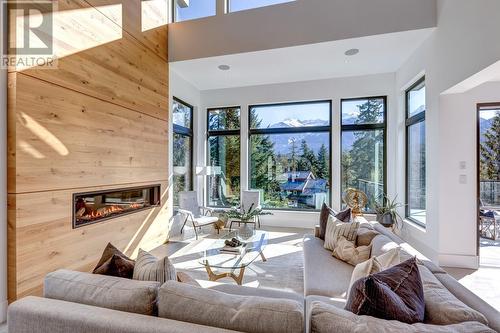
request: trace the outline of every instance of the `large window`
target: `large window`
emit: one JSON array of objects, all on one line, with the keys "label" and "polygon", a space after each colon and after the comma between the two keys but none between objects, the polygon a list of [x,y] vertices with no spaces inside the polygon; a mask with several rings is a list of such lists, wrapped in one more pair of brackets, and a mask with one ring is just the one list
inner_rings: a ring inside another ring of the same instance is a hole
[{"label": "large window", "polygon": [[240,189],[240,107],[226,107],[228,108],[207,109],[208,119],[207,118],[208,129],[208,160],[209,164],[208,181],[208,205],[225,207],[234,206],[239,203]]},{"label": "large window", "polygon": [[368,197],[367,205],[362,209],[368,213],[374,212],[376,202],[382,203],[385,190],[385,175],[386,165],[385,161],[386,121],[386,97],[375,97],[371,98],[345,99],[341,101],[341,138],[342,142],[341,167],[341,190],[343,194],[348,188],[354,188],[363,191]]},{"label": "large window", "polygon": [[406,91],[406,205],[406,217],[415,222],[422,225],[426,224],[426,164],[425,125],[425,112],[426,108],[425,97],[425,79],[422,78]]},{"label": "large window", "polygon": [[212,16],[216,15],[216,0],[173,0],[173,6],[174,22],[178,22]]},{"label": "large window", "polygon": [[266,105],[249,106],[250,158],[250,189],[261,190],[263,197],[263,206],[267,208],[312,210],[319,209],[324,202],[330,203],[330,194],[331,180],[330,164],[331,152],[330,148],[331,136],[331,101],[321,101]]},{"label": "large window", "polygon": [[190,105],[174,97],[173,102],[173,128],[174,132],[173,137],[173,197],[174,205],[178,205],[178,193],[181,191],[187,191],[192,190],[193,184],[193,170],[192,166],[193,156],[193,131],[192,127],[193,121],[193,107]]},{"label": "large window", "polygon": [[296,0],[227,0],[228,8],[228,12],[233,12],[251,9],[261,7],[278,4],[290,2],[294,1]]}]

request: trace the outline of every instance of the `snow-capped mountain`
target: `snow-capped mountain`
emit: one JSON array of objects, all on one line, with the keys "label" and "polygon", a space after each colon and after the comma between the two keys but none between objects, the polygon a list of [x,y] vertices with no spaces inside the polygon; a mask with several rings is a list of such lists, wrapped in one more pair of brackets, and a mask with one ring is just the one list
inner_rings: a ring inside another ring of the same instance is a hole
[{"label": "snow-capped mountain", "polygon": [[329,121],[325,120],[318,119],[308,120],[301,120],[303,121],[296,119],[288,118],[284,120],[284,121],[273,124],[268,127],[271,128],[286,128],[290,127],[319,126],[327,126]]}]

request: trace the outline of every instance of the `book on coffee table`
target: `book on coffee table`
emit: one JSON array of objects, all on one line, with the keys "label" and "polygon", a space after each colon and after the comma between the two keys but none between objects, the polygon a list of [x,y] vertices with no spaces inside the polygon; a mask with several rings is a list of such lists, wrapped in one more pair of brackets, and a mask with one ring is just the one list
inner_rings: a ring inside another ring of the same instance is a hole
[{"label": "book on coffee table", "polygon": [[231,247],[233,246],[226,245],[222,248],[220,250],[221,253],[232,254],[241,254],[245,249],[247,244],[246,243],[242,243],[242,245],[235,247]]}]

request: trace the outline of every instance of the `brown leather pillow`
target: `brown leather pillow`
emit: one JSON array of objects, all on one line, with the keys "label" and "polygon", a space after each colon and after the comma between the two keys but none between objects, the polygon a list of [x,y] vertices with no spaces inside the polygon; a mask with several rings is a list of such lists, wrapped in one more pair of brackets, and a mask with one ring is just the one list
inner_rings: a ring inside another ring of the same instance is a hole
[{"label": "brown leather pillow", "polygon": [[319,238],[323,240],[325,239],[326,228],[329,216],[334,216],[339,220],[343,222],[351,222],[351,208],[348,208],[338,213],[327,205],[326,203],[323,203],[320,213],[319,234]]},{"label": "brown leather pillow", "polygon": [[406,323],[411,324],[419,322],[423,322],[425,313],[425,306],[422,282],[419,272],[416,258],[412,258],[400,264],[383,271],[358,280],[354,283],[350,291],[348,300],[345,309],[358,315],[366,315],[387,320],[395,320]]},{"label": "brown leather pillow", "polygon": [[110,243],[108,243],[98,263],[93,271],[94,274],[98,274],[116,276],[121,277],[132,278],[135,261],[128,257],[114,246]]},{"label": "brown leather pillow", "polygon": [[94,274],[106,275],[125,278],[132,279],[134,267],[134,261],[122,257],[118,255],[114,254],[110,259],[94,270]]}]

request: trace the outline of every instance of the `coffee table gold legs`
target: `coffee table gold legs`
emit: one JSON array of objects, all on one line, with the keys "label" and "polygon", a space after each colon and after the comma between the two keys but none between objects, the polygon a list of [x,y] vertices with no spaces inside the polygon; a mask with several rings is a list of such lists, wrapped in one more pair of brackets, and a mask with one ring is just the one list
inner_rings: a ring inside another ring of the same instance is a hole
[{"label": "coffee table gold legs", "polygon": [[229,277],[233,279],[238,285],[242,285],[242,283],[244,275],[245,267],[243,267],[239,269],[240,271],[238,275],[237,275],[232,272],[217,274],[212,271],[211,267],[207,264],[206,263],[205,267],[207,271],[209,278],[210,281],[216,281],[223,278]]},{"label": "coffee table gold legs", "polygon": [[261,251],[260,254],[261,257],[263,262],[266,262],[267,260],[264,255],[263,251]]}]

